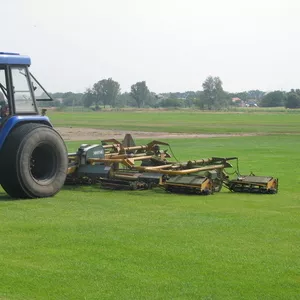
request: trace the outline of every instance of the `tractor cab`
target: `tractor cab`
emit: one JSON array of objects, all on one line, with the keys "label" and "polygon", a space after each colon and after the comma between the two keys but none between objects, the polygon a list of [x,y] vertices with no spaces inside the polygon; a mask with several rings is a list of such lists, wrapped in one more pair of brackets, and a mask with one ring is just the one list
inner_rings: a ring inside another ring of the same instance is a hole
[{"label": "tractor cab", "polygon": [[29,71],[29,68],[31,61],[29,57],[14,53],[0,52],[0,121],[1,123],[10,116],[17,115],[38,115],[39,113],[36,101],[52,101],[51,97]]}]

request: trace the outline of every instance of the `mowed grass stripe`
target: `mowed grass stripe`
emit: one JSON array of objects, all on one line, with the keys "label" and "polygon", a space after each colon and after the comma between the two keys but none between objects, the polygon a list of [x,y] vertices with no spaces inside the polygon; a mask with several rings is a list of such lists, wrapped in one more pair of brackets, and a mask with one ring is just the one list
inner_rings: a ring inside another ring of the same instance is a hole
[{"label": "mowed grass stripe", "polygon": [[298,114],[280,113],[251,114],[249,113],[227,113],[229,114],[221,113],[184,112],[157,112],[150,111],[146,112],[81,112],[68,113],[58,112],[49,112],[49,117],[55,126],[61,126],[87,127],[105,129],[117,129],[128,130],[173,132],[194,133],[283,133],[300,133],[300,119]]}]

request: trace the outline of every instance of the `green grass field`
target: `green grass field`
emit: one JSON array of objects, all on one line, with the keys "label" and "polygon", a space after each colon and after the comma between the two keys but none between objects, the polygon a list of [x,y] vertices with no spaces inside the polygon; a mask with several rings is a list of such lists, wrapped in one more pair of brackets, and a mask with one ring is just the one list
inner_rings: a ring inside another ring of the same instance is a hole
[{"label": "green grass field", "polygon": [[[238,131],[251,127],[254,120],[259,123],[254,126],[258,132],[266,132],[267,136],[199,139],[168,140],[177,158],[181,160],[218,156],[238,156],[241,173],[247,174],[252,171],[258,175],[270,175],[279,177],[279,193],[275,195],[234,194],[225,189],[211,196],[181,195],[169,194],[160,189],[149,191],[111,191],[101,190],[97,187],[67,187],[53,198],[44,199],[11,201],[4,193],[0,193],[1,234],[0,245],[0,299],[300,299],[300,157],[299,153],[300,145],[299,118],[294,115],[274,113],[270,115],[250,114],[207,114],[203,116],[185,113],[180,121],[182,132],[193,132],[198,120],[200,129],[203,124],[209,133],[209,119],[216,123],[212,132],[232,132],[239,123]],[[141,114],[130,124],[131,112],[121,128],[122,119],[115,120],[115,129],[138,128],[138,120],[144,120],[146,130],[147,122],[154,118],[148,130],[170,131],[179,116],[166,113],[160,114],[161,124],[166,124],[166,129],[157,124],[160,116]],[[91,121],[79,117],[78,126],[93,126],[109,128],[117,112],[103,116],[91,115]],[[51,117],[55,125],[68,124],[68,119],[73,121],[72,126],[77,124],[75,115],[57,114]],[[80,143],[68,142],[69,151],[75,150]],[[284,135],[286,129],[293,135]]]},{"label": "green grass field", "polygon": [[85,112],[79,113],[51,112],[47,113],[55,126],[90,127],[104,129],[119,129],[128,130],[177,132],[196,133],[266,133],[274,134],[283,133],[300,133],[300,113],[285,113],[274,111],[275,112],[239,113],[211,113],[195,111],[173,111],[168,112],[154,111],[140,111],[134,112],[130,111],[126,112],[119,111],[107,112]]}]

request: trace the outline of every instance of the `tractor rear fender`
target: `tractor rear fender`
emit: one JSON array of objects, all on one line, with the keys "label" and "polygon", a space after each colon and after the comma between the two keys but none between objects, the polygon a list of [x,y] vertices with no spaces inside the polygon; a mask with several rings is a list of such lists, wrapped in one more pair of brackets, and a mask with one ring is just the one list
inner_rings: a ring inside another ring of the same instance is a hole
[{"label": "tractor rear fender", "polygon": [[21,126],[26,123],[38,123],[46,125],[52,128],[53,127],[48,117],[44,116],[36,115],[32,115],[28,116],[13,116],[8,119],[0,128],[0,148],[1,150],[8,136],[12,131],[14,129],[17,127]]}]

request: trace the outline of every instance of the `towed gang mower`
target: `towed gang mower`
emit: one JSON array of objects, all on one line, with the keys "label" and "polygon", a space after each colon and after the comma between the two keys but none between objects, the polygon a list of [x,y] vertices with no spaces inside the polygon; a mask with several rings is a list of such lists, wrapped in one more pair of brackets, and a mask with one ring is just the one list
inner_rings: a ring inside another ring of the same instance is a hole
[{"label": "towed gang mower", "polygon": [[[88,184],[99,183],[102,188],[119,189],[149,189],[153,187],[161,187],[170,192],[190,194],[199,194],[206,195],[221,191],[222,186],[233,192],[262,193],[277,193],[278,189],[278,179],[273,177],[256,176],[252,174],[244,176],[239,173],[238,167],[229,174],[228,169],[233,169],[232,161],[237,161],[238,157],[214,157],[180,162],[171,159],[171,155],[167,151],[172,149],[168,143],[160,141],[153,141],[145,145],[135,145],[133,139],[130,134],[127,134],[122,142],[113,139],[103,140],[100,144],[90,145],[84,144],[80,146],[77,152],[69,154],[69,164],[68,173],[65,184]],[[161,150],[161,146],[169,146],[168,150]],[[234,179],[229,178],[234,175]]]}]

